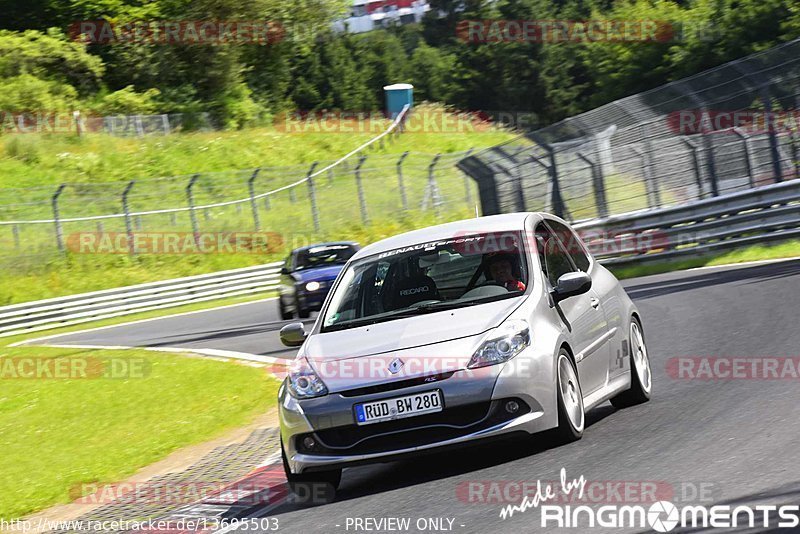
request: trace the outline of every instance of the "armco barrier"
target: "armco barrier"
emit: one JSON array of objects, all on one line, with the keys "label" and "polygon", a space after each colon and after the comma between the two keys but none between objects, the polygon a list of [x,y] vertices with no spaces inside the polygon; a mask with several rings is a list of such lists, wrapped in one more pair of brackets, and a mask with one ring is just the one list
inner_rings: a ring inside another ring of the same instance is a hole
[{"label": "armco barrier", "polygon": [[650,210],[582,222],[574,225],[594,255],[605,265],[639,264],[674,259],[749,245],[796,238],[800,237],[800,180],[793,180],[658,210]]},{"label": "armco barrier", "polygon": [[[575,227],[595,257],[605,265],[616,266],[663,261],[755,244],[800,237],[800,180],[793,180],[658,210],[649,210],[576,223]],[[20,334],[197,302],[269,291],[277,288],[281,261],[259,266],[20,304],[0,308],[0,337]]]},{"label": "armco barrier", "polygon": [[164,309],[185,304],[270,291],[277,288],[282,261],[258,266],[144,284],[13,305],[0,308],[0,337],[27,333],[152,310]]}]

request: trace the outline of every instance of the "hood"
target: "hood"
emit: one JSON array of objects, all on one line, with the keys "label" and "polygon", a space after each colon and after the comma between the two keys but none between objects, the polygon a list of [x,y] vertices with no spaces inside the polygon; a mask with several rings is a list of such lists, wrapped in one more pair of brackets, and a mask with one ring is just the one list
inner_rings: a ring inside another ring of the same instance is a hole
[{"label": "hood", "polygon": [[298,282],[303,283],[311,281],[325,281],[334,280],[344,267],[344,263],[340,265],[334,265],[311,268],[293,272],[292,275]]},{"label": "hood", "polygon": [[[395,358],[401,358],[407,366],[401,375],[405,378],[428,375],[465,368],[484,333],[498,326],[524,301],[519,297],[485,304],[398,319],[346,330],[311,335],[304,344],[302,352],[316,369],[331,391],[383,382],[389,378],[382,373]],[[367,359],[369,363],[353,361]]]}]

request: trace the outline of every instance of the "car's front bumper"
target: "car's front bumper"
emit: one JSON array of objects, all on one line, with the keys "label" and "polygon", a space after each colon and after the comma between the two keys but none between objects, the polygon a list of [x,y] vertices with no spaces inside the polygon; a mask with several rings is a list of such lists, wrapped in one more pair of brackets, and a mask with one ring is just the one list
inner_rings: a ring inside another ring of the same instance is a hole
[{"label": "car's front bumper", "polygon": [[315,291],[309,291],[303,288],[297,290],[297,301],[299,306],[304,309],[310,311],[320,311],[330,289],[330,285],[326,285]]},{"label": "car's front bumper", "polygon": [[[440,447],[456,446],[485,438],[501,437],[518,432],[530,434],[551,428],[557,424],[555,413],[555,392],[550,355],[543,355],[537,360],[528,348],[524,357],[534,359],[528,373],[519,373],[519,367],[501,365],[484,368],[477,373],[458,371],[436,381],[403,388],[380,391],[369,389],[365,391],[352,390],[329,394],[323,397],[299,401],[290,395],[284,384],[279,393],[279,410],[282,442],[290,470],[295,473],[367,463],[391,461],[399,457],[425,453]],[[438,413],[361,426],[355,424],[353,409],[354,404],[418,393],[439,388],[444,400],[444,410]],[[508,400],[515,400],[521,406],[517,413],[509,413],[505,408]],[[310,450],[302,443],[305,437],[312,437],[316,445]]]}]

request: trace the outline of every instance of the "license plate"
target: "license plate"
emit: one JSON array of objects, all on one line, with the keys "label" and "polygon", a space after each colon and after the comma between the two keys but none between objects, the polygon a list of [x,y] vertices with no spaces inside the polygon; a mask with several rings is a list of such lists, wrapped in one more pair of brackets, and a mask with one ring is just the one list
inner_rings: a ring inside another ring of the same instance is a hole
[{"label": "license plate", "polygon": [[443,405],[440,389],[401,397],[359,404],[354,405],[356,422],[359,425],[363,425],[442,411]]}]

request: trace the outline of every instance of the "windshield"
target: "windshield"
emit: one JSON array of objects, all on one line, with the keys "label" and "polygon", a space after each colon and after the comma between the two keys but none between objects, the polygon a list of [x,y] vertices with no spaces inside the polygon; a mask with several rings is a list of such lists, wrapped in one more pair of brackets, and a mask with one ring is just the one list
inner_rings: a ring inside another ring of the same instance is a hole
[{"label": "windshield", "polygon": [[526,290],[528,282],[528,266],[522,245],[523,241],[521,232],[505,232],[493,234],[480,234],[405,247],[380,253],[355,262],[346,269],[332,296],[324,317],[322,331],[327,332],[436,311],[474,305],[521,295]]},{"label": "windshield", "polygon": [[326,245],[316,246],[302,250],[297,253],[296,264],[295,270],[302,270],[321,266],[346,263],[355,253],[357,249],[354,245],[344,244],[337,244],[333,245]]}]

